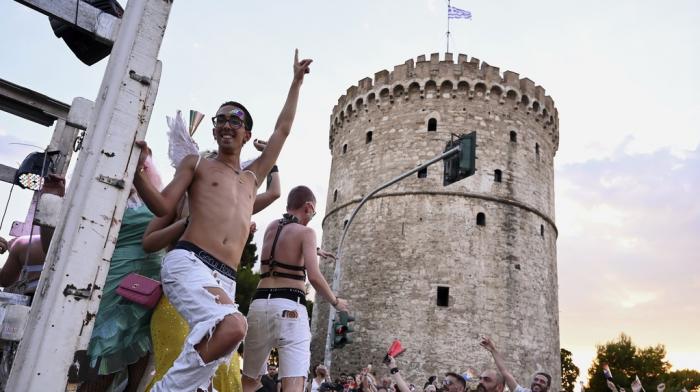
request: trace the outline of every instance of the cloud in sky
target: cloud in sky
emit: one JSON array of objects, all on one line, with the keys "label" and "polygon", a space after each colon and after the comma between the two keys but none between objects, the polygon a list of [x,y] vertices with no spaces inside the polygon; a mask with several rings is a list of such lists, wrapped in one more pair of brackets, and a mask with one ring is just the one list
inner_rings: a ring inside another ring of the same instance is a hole
[{"label": "cloud in sky", "polygon": [[[700,307],[695,300],[700,292],[700,242],[700,146],[681,154],[676,154],[667,149],[645,154],[626,153],[623,145],[609,158],[564,165],[557,168],[557,221],[559,229],[558,251],[562,347],[589,346],[591,339],[613,339],[621,330],[630,335],[642,346],[665,343],[671,359],[674,352],[700,351],[700,336],[696,333],[700,321]],[[700,363],[700,353],[694,359]]]}]

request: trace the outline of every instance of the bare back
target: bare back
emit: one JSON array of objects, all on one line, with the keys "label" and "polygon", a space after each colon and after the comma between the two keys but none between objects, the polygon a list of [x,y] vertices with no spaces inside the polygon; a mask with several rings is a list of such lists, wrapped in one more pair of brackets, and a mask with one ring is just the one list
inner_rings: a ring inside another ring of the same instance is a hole
[{"label": "bare back", "polygon": [[[300,224],[295,223],[291,223],[284,226],[280,233],[277,241],[274,255],[274,259],[280,262],[297,266],[304,266],[303,249],[303,243],[305,237],[311,229]],[[298,280],[275,276],[271,276],[260,280],[258,288],[297,288],[305,291],[305,281]],[[261,260],[269,259],[271,255],[273,242],[280,222],[276,220],[269,224],[265,231],[261,253]],[[268,272],[269,266],[261,266],[261,273]],[[302,275],[297,272],[294,273]]]},{"label": "bare back", "polygon": [[188,190],[189,196],[190,222],[181,239],[194,243],[234,269],[238,267],[243,250],[248,236],[257,187],[255,175],[247,171],[237,171],[221,162],[210,159],[201,159]]}]

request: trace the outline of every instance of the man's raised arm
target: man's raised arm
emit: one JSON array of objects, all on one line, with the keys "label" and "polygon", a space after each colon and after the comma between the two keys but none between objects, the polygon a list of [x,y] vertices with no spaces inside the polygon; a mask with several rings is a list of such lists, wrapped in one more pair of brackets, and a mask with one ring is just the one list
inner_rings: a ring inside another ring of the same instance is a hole
[{"label": "man's raised arm", "polygon": [[277,159],[284,143],[290,132],[295,116],[301,84],[303,83],[304,75],[310,71],[309,67],[312,62],[311,59],[298,60],[298,48],[295,52],[293,71],[293,80],[290,87],[286,101],[276,123],[275,129],[260,157],[250,165],[249,169],[256,173],[258,178],[264,178],[270,171]]},{"label": "man's raised arm", "polygon": [[307,227],[307,230],[304,234],[302,246],[302,252],[305,266],[307,270],[309,282],[313,286],[317,293],[339,311],[348,311],[348,306],[347,301],[341,298],[337,297],[328,284],[321,272],[318,263],[318,258],[316,254],[316,240],[315,235],[311,229]]},{"label": "man's raised arm", "polygon": [[505,360],[497,349],[492,341],[489,337],[483,337],[480,343],[481,346],[490,352],[499,371],[503,376],[510,391],[515,391],[518,384],[514,378],[505,365]]}]

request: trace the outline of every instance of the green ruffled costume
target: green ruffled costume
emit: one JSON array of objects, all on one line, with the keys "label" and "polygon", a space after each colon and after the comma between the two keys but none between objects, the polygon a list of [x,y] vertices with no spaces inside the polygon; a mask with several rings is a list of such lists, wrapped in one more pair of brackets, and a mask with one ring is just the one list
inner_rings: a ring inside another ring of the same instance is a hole
[{"label": "green ruffled costume", "polygon": [[119,372],[151,351],[150,324],[152,310],[146,308],[122,298],[116,292],[119,282],[130,273],[134,272],[150,278],[160,280],[160,264],[163,256],[162,252],[147,254],[142,247],[142,238],[148,224],[154,216],[144,204],[138,207],[126,209],[124,215],[108,273],[88,350],[92,367],[95,367],[100,358],[98,373],[102,375]]}]

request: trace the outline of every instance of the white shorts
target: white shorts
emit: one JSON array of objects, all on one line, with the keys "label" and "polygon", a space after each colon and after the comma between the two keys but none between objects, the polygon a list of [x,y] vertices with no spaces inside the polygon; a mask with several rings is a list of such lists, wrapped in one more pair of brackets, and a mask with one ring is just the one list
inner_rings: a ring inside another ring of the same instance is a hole
[{"label": "white shorts", "polygon": [[307,377],[310,364],[310,343],[311,337],[308,314],[305,305],[288,299],[280,298],[272,298],[270,299],[257,299],[252,301],[247,315],[248,325],[248,333],[245,339],[243,358],[243,374],[251,378],[256,379],[267,372],[266,366],[269,355],[273,347],[277,348],[279,355],[279,379],[291,377]]},{"label": "white shorts", "polygon": [[218,298],[205,288],[221,288],[233,302],[235,298],[236,281],[208,267],[192,251],[176,248],[168,253],[163,260],[161,274],[164,292],[171,303],[188,323],[190,330],[181,353],[172,366],[160,381],[153,386],[152,391],[192,391],[198,388],[206,390],[218,366],[223,363],[228,363],[232,353],[205,364],[194,347],[208,335],[211,336],[217,324],[227,316],[240,313],[236,304],[220,303]]}]

